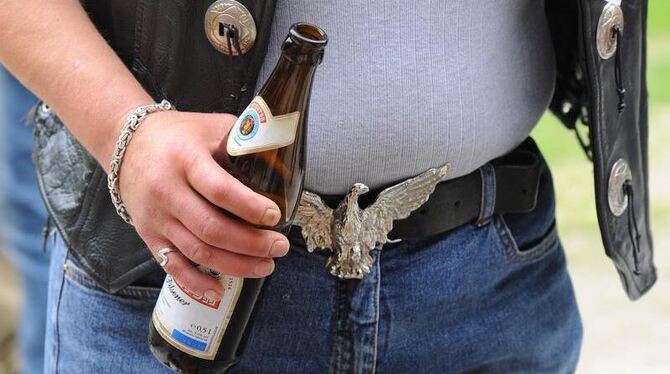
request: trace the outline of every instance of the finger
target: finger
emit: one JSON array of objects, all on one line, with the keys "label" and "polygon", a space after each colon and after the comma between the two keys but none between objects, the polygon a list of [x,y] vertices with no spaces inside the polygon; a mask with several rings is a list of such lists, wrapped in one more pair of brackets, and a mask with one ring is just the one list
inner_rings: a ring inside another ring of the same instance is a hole
[{"label": "finger", "polygon": [[185,227],[176,220],[168,225],[169,239],[180,249],[181,253],[195,263],[203,265],[220,273],[228,275],[250,278],[266,277],[271,274],[274,269],[274,260],[267,258],[262,258],[243,255],[235,253],[208,245],[197,238]]},{"label": "finger", "polygon": [[268,226],[275,226],[281,217],[280,210],[275,202],[255,192],[225,171],[213,158],[208,152],[201,152],[190,164],[186,171],[188,181],[197,192],[213,204],[222,208],[250,223]]},{"label": "finger", "polygon": [[257,257],[282,257],[288,252],[290,245],[288,239],[280,233],[268,230],[256,228],[244,222],[226,215],[220,210],[204,199],[188,187],[184,186],[184,192],[178,192],[174,195],[179,197],[172,200],[171,213],[194,235],[206,244],[240,254]]},{"label": "finger", "polygon": [[198,270],[177,248],[170,243],[166,242],[162,242],[153,248],[152,253],[157,261],[160,263],[161,259],[158,253],[161,249],[169,247],[176,249],[164,255],[167,257],[167,261],[163,267],[164,271],[173,277],[178,284],[199,296],[204,296],[209,299],[220,300],[224,290],[223,286],[220,282]]}]

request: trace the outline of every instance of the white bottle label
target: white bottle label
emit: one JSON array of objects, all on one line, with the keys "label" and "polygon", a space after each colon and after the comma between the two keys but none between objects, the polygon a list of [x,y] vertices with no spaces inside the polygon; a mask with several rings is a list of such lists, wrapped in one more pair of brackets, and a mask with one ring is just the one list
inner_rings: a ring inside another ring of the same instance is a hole
[{"label": "white bottle label", "polygon": [[181,286],[169,275],[167,275],[162,288],[152,316],[153,324],[160,335],[174,347],[186,353],[199,358],[209,360],[214,359],[238,299],[243,286],[244,278],[220,275],[201,266],[200,270],[218,279],[224,285],[224,293],[222,299],[218,301],[209,300],[196,294]]},{"label": "white bottle label", "polygon": [[232,129],[227,141],[227,151],[229,155],[236,156],[265,151],[291,145],[295,140],[297,128],[300,116],[300,112],[294,112],[278,116],[273,116],[267,104],[262,97],[257,95],[237,120]]}]

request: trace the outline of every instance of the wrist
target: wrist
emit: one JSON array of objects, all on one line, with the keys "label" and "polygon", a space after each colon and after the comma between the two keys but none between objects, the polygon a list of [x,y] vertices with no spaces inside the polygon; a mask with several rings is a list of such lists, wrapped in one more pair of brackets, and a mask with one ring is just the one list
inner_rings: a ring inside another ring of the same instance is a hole
[{"label": "wrist", "polygon": [[132,225],[132,221],[125,205],[122,200],[119,187],[119,178],[124,157],[127,149],[130,144],[134,134],[146,117],[156,112],[169,111],[175,108],[166,100],[159,102],[141,106],[135,109],[129,114],[124,122],[115,145],[111,159],[108,175],[108,186],[112,201],[117,212],[123,220]]},{"label": "wrist", "polygon": [[106,173],[109,173],[110,166],[118,139],[125,124],[129,117],[140,107],[156,103],[148,94],[141,95],[141,94],[123,101],[121,104],[111,108],[109,114],[105,116],[108,119],[106,124],[102,124],[107,130],[107,136],[98,137],[90,144],[93,155],[102,166]]}]

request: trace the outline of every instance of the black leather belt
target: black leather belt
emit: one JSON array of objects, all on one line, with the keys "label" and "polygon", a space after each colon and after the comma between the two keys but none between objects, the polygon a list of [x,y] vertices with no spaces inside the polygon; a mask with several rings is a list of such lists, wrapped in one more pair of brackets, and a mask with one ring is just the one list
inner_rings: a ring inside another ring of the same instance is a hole
[{"label": "black leather belt", "polygon": [[[542,169],[545,165],[539,150],[533,140],[529,138],[513,151],[464,176],[439,183],[427,202],[411,214],[408,218],[394,222],[393,229],[387,236],[391,239],[418,239],[446,232],[469,222],[484,224],[493,214],[520,213],[533,210],[536,204],[540,176]],[[359,197],[359,206],[364,208],[373,203],[378,194],[385,188],[395,183],[373,190]],[[338,205],[345,195],[320,195],[324,202],[333,209]],[[496,184],[493,189],[491,183]]]}]

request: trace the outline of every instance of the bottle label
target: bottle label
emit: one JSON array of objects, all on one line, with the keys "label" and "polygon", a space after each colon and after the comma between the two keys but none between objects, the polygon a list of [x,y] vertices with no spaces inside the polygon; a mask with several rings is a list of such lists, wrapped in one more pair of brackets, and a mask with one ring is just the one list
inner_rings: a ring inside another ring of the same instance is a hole
[{"label": "bottle label", "polygon": [[174,347],[195,357],[208,360],[214,360],[242,289],[244,278],[223,275],[199,266],[200,270],[218,279],[224,286],[224,293],[222,299],[218,301],[209,300],[203,296],[197,295],[177,283],[171,276],[167,274],[152,316],[153,324],[160,335]]},{"label": "bottle label", "polygon": [[297,128],[300,116],[300,112],[294,112],[278,116],[273,116],[267,104],[262,97],[258,96],[254,99],[240,116],[234,125],[228,138],[227,147],[228,154],[232,156],[239,156],[284,147],[292,144],[295,140]]}]

